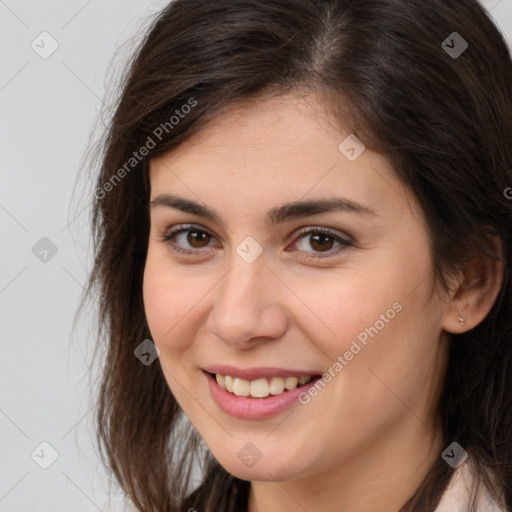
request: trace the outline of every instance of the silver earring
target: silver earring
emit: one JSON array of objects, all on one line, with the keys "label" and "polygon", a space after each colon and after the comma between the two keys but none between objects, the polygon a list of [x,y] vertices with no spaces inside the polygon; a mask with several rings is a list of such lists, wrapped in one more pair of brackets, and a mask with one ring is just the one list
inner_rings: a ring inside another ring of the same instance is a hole
[{"label": "silver earring", "polygon": [[457,320],[460,325],[463,326],[465,325],[465,321],[464,318],[459,315]]}]

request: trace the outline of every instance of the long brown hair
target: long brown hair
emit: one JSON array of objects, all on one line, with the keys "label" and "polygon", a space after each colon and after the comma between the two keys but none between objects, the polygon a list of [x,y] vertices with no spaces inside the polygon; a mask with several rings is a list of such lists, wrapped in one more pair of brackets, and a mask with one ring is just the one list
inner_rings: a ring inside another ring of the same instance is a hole
[{"label": "long brown hair", "polygon": [[[509,511],[512,505],[512,238],[512,61],[506,42],[477,0],[175,0],[158,15],[138,47],[124,77],[117,106],[100,147],[101,163],[94,192],[92,219],[95,261],[86,289],[99,307],[98,344],[106,353],[97,411],[98,442],[103,460],[140,511],[246,511],[250,483],[229,475],[206,449],[203,462],[204,480],[190,495],[192,459],[205,450],[197,433],[186,421],[163,376],[159,362],[145,367],[134,355],[135,348],[151,335],[145,318],[142,294],[142,280],[149,235],[149,160],[177,147],[223,109],[237,102],[303,89],[321,94],[339,120],[371,149],[388,157],[398,175],[420,201],[428,223],[433,266],[437,279],[446,287],[446,276],[473,255],[492,252],[487,241],[492,233],[502,239],[505,274],[501,292],[487,318],[467,333],[451,336],[449,362],[437,411],[442,424],[445,446],[456,440],[476,463],[478,474],[494,495],[502,494]],[[434,510],[454,471],[439,457],[415,494],[400,511]],[[177,122],[170,120],[173,113],[195,102]],[[488,481],[487,468],[495,474],[495,487]]]}]

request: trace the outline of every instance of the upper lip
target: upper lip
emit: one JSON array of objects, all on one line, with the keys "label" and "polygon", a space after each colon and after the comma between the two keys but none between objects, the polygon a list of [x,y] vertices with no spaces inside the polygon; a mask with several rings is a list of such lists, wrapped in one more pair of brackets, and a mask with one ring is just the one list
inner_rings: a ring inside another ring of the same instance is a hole
[{"label": "upper lip", "polygon": [[229,365],[211,365],[213,366],[204,367],[203,370],[209,373],[216,374],[227,375],[252,381],[260,378],[283,377],[292,377],[309,376],[313,377],[319,375],[319,373],[315,372],[300,370],[279,368],[275,367],[240,368]]}]

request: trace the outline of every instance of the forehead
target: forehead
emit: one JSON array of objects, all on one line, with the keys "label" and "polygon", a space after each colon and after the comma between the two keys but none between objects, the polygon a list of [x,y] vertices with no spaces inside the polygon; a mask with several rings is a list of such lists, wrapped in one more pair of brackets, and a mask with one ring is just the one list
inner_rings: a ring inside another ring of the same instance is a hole
[{"label": "forehead", "polygon": [[[161,193],[176,193],[194,200],[212,198],[218,207],[227,207],[226,200],[232,205],[243,207],[266,205],[269,209],[278,201],[323,197],[335,194],[367,204],[374,209],[397,207],[397,198],[404,196],[406,191],[396,177],[388,160],[383,156],[366,149],[352,162],[338,148],[351,133],[338,129],[325,108],[311,98],[286,96],[271,98],[227,109],[207,123],[203,128],[171,152],[151,161],[150,168],[152,198]],[[236,200],[242,196],[244,201]]]}]

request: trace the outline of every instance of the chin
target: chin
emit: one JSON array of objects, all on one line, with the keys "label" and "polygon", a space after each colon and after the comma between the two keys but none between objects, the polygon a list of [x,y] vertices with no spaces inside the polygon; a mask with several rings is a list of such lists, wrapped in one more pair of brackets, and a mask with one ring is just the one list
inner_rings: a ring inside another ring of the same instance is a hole
[{"label": "chin", "polygon": [[267,457],[263,456],[255,462],[248,461],[245,463],[237,457],[218,457],[214,454],[217,460],[226,471],[237,478],[250,481],[284,481],[294,479],[301,470],[295,466],[297,461],[288,460],[281,457],[279,461],[271,455]]}]

